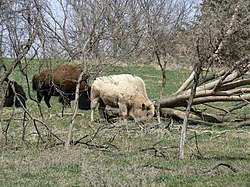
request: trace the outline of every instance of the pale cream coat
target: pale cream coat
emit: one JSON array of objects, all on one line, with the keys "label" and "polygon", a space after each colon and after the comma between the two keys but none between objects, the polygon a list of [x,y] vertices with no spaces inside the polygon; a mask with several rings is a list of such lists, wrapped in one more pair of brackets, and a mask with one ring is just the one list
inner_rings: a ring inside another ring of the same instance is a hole
[{"label": "pale cream coat", "polygon": [[126,119],[129,116],[133,117],[137,121],[147,120],[153,117],[154,113],[154,107],[152,103],[149,99],[147,95],[144,81],[140,77],[127,74],[119,74],[121,75],[116,75],[101,77],[97,78],[93,83],[91,89],[91,121],[93,121],[93,117],[95,108],[99,105],[99,109],[100,117],[104,117],[104,110],[106,105],[111,106],[109,107],[119,108],[121,116]]}]

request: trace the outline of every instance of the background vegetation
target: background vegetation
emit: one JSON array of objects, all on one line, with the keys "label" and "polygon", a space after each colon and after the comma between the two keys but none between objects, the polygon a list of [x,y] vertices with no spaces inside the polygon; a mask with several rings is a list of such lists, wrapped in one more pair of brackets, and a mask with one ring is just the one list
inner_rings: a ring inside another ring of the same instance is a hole
[{"label": "background vegetation", "polygon": [[[181,122],[173,121],[166,117],[158,127],[156,119],[144,125],[144,131],[139,125],[132,122],[126,124],[117,122],[112,124],[89,123],[90,111],[80,111],[76,118],[75,126],[73,132],[73,138],[75,145],[71,147],[70,151],[65,151],[63,144],[55,137],[48,137],[46,128],[41,124],[36,125],[46,142],[42,144],[32,121],[27,121],[23,124],[22,117],[23,113],[22,109],[16,109],[8,130],[5,148],[1,150],[0,180],[3,186],[127,186],[249,186],[249,133],[247,129],[235,129],[236,124],[223,124],[214,126],[192,125],[188,127],[186,158],[179,161],[178,154]],[[62,119],[61,114],[61,106],[55,96],[52,101],[52,108],[48,109],[43,101],[41,104],[46,123],[54,134],[62,140],[66,139],[73,108],[67,108]],[[161,81],[160,70],[148,65],[142,66],[137,66],[129,64],[125,67],[118,66],[106,74],[123,73],[131,73],[141,76],[145,81],[148,94],[151,99],[158,97]],[[166,71],[169,79],[164,92],[167,96],[176,90],[189,74],[190,70],[177,69]],[[28,100],[27,108],[35,115],[39,116],[38,106],[34,101]],[[12,108],[3,108],[3,119],[10,119],[12,112]],[[18,70],[11,75],[25,85],[25,80]],[[3,128],[8,127],[8,121],[3,120]],[[27,133],[22,138],[24,129]],[[34,66],[39,62],[34,61]],[[28,76],[32,78],[32,73]]]}]

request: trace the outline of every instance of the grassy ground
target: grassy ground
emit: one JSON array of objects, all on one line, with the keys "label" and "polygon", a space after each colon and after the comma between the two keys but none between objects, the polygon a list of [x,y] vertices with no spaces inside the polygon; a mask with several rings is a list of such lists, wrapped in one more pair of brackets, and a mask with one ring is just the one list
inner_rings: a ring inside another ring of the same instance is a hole
[{"label": "grassy ground", "polygon": [[[9,126],[4,146],[0,154],[0,186],[175,186],[250,186],[250,154],[249,129],[233,129],[231,124],[220,126],[214,126],[190,125],[187,133],[186,156],[184,160],[178,160],[179,130],[181,123],[174,121],[171,128],[167,128],[172,120],[166,118],[157,129],[155,119],[144,126],[144,130],[137,124],[131,122],[127,124],[121,123],[107,124],[89,123],[90,111],[80,111],[76,118],[73,137],[76,144],[67,153],[59,140],[66,141],[68,129],[71,120],[73,109],[67,107],[65,117],[61,117],[61,106],[58,102],[58,98],[53,98],[51,102],[53,108],[47,109],[43,101],[41,105],[46,124],[56,136],[49,137],[46,128],[40,123],[36,123],[38,130],[46,143],[41,143],[38,137],[36,128],[32,120],[22,122],[23,113],[21,109],[15,109],[14,118],[9,124],[8,118],[12,115],[12,109],[4,107],[2,124],[5,129]],[[124,67],[116,67],[105,74],[122,73],[130,73],[141,76],[145,81],[148,95],[151,99],[159,96],[159,88],[161,77],[160,71],[150,66],[141,66],[132,65]],[[168,70],[167,75],[168,82],[164,91],[165,96],[173,93],[188,75],[190,71],[184,70]],[[35,117],[41,119],[38,110],[37,104],[29,99],[27,106],[30,113]],[[11,77],[23,85],[28,93],[26,79],[16,71]],[[29,80],[39,66],[38,62],[34,62],[33,68],[29,68]],[[31,90],[31,97],[35,95]]]}]

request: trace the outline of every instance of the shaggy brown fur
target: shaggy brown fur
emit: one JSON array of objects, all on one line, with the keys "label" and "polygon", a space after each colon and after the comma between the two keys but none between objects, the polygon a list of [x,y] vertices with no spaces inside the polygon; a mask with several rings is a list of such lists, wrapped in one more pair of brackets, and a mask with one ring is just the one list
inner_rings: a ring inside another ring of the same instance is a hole
[{"label": "shaggy brown fur", "polygon": [[26,106],[25,102],[27,101],[27,98],[24,91],[23,87],[20,85],[15,81],[5,80],[1,86],[3,88],[1,88],[5,93],[4,103],[4,107],[11,107],[15,104],[16,107],[22,107],[22,104],[25,108]]},{"label": "shaggy brown fur", "polygon": [[[37,91],[37,98],[38,102],[41,102],[42,98],[44,97],[45,102],[48,107],[51,107],[50,102],[49,103],[51,96],[60,96],[59,100],[64,106],[69,105],[70,105],[71,100],[75,100],[75,94],[77,83],[79,76],[81,73],[81,69],[78,67],[72,64],[63,64],[53,68],[45,69],[38,73],[33,76],[32,82],[32,86],[35,91]],[[85,74],[81,82],[79,91],[81,96],[80,97],[79,108],[82,109],[90,109],[90,99],[87,103],[80,100],[87,100],[89,99],[85,97],[86,93],[89,89],[88,90],[87,79],[88,78]],[[85,103],[84,104],[84,106],[81,106],[81,103]]]}]

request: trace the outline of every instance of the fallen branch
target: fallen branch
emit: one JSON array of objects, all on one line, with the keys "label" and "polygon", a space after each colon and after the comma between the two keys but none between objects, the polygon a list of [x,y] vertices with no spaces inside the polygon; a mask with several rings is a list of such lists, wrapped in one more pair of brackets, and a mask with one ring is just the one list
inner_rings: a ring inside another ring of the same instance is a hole
[{"label": "fallen branch", "polygon": [[243,122],[242,122],[234,128],[236,128],[236,129],[245,127],[249,127],[250,125],[250,120],[248,120]]},{"label": "fallen branch", "polygon": [[148,164],[144,165],[138,167],[142,168],[151,168],[163,170],[172,171],[177,171],[172,169],[171,169],[167,167],[159,166]]},{"label": "fallen branch", "polygon": [[209,173],[221,166],[224,166],[231,170],[231,171],[235,173],[239,172],[239,170],[231,165],[226,163],[219,163],[210,168],[203,171],[201,174],[202,175]]},{"label": "fallen branch", "polygon": [[[190,123],[199,124],[203,124],[211,126],[216,124],[213,123],[220,123],[221,121],[215,117],[213,116],[208,115],[199,113],[195,114],[196,113],[190,113],[189,117],[189,121]],[[170,117],[170,116],[174,117],[178,119],[184,120],[185,112],[180,110],[169,108],[162,108],[161,111],[164,117]]]},{"label": "fallen branch", "polygon": [[98,144],[100,145],[91,143],[88,141],[86,142],[78,142],[79,144],[83,144],[91,148],[94,148],[100,151],[110,151],[108,150],[111,146],[114,147],[116,149],[118,149],[117,146],[110,143],[108,145],[102,144]]},{"label": "fallen branch", "polygon": [[[70,143],[72,145],[83,144],[89,146],[87,147],[95,148],[102,151],[105,151],[111,147],[113,147],[118,150],[118,147],[115,145],[111,143],[115,140],[116,135],[115,135],[112,137],[107,141],[101,144],[96,144],[92,143],[92,142],[102,130],[104,130],[108,128],[105,124],[104,126],[97,127],[99,128],[94,132],[90,134],[88,134],[73,142],[72,140]],[[86,138],[87,138],[90,137],[90,139],[84,142],[82,140]],[[113,127],[108,127],[111,128]]]},{"label": "fallen branch", "polygon": [[244,101],[242,102],[235,104],[237,105],[232,106],[225,110],[227,112],[225,113],[230,113],[234,111],[235,110],[240,109],[248,105],[249,103]]},{"label": "fallen branch", "polygon": [[227,102],[236,101],[250,101],[250,94],[243,94],[245,95],[231,96],[209,96],[201,98],[195,98],[193,101],[193,105],[204,104],[202,103],[213,102],[222,102],[229,101]]},{"label": "fallen branch", "polygon": [[240,86],[249,85],[250,83],[250,79],[242,79],[244,80],[239,80],[229,83],[223,85],[218,89],[221,90],[226,90],[233,89]]}]

